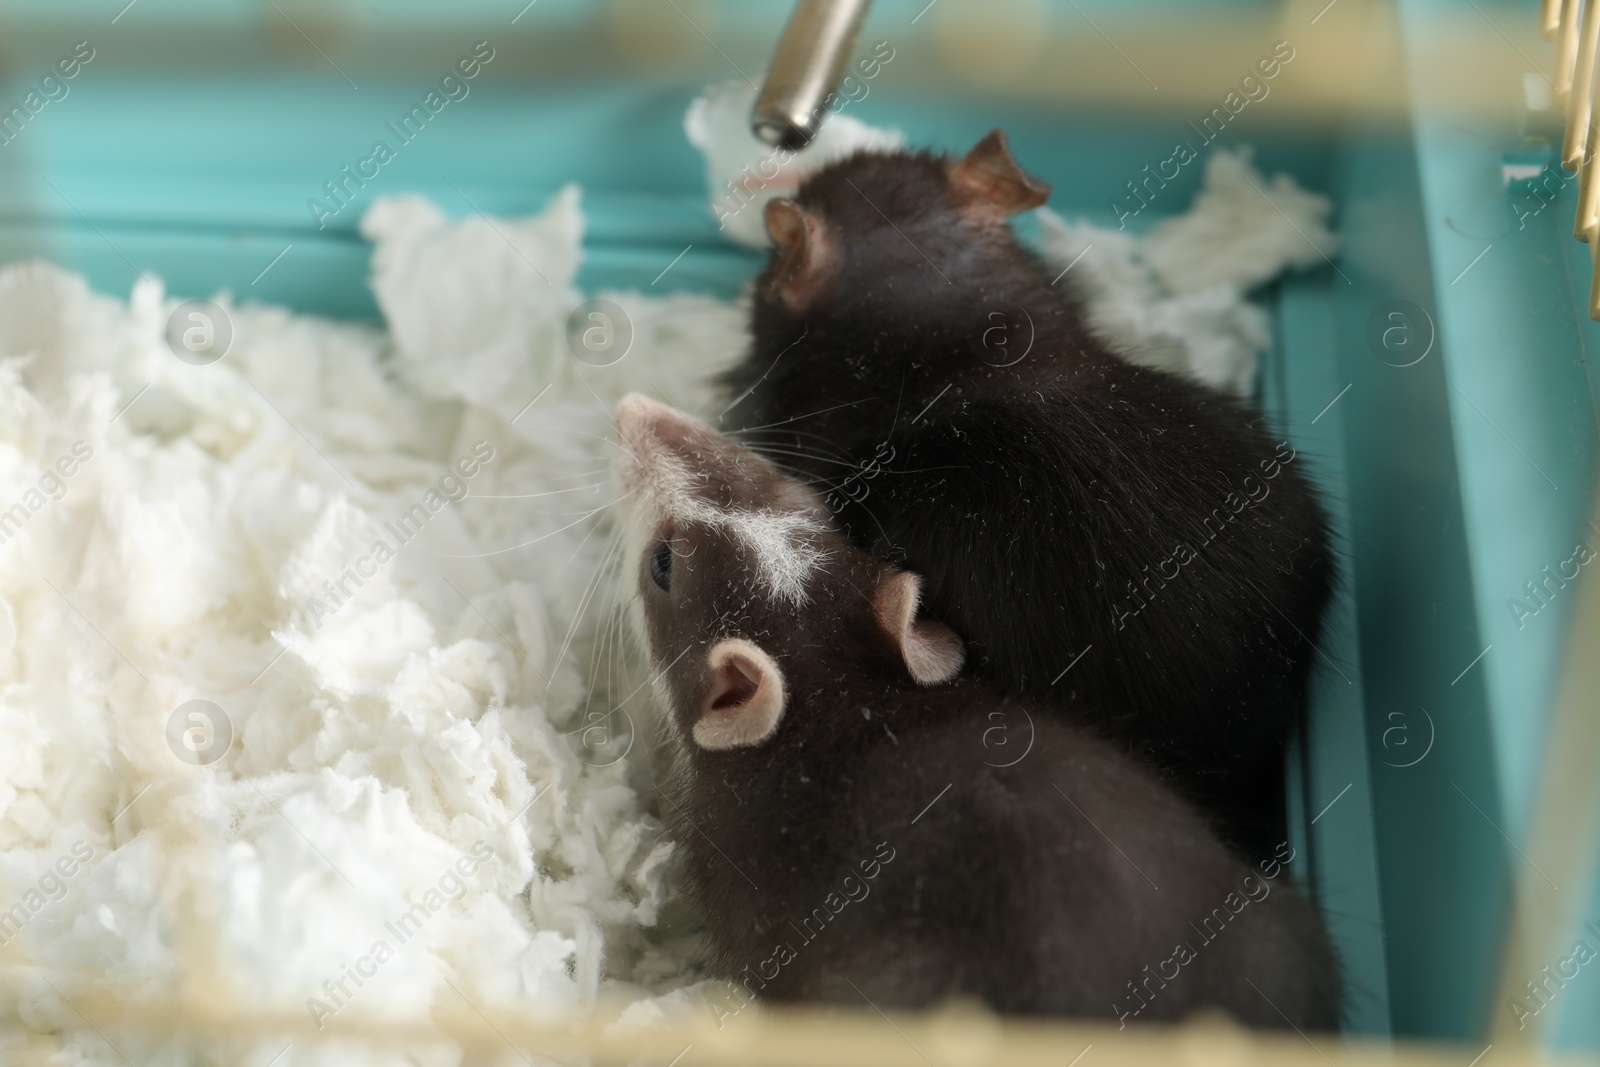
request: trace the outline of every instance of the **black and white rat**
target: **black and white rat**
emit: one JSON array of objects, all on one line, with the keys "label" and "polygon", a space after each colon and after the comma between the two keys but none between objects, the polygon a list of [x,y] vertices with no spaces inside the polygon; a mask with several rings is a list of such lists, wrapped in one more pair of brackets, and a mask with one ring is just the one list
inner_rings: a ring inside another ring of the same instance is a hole
[{"label": "black and white rat", "polygon": [[[912,1009],[955,996],[977,997],[999,1012],[1146,1021],[1176,1019],[1198,1008],[1222,1008],[1252,1026],[1332,1029],[1339,1022],[1337,966],[1313,908],[1281,875],[1283,854],[1254,870],[1232,857],[1195,808],[1135,759],[1061,716],[1041,715],[1035,702],[958,672],[965,652],[952,630],[918,614],[919,578],[856,547],[839,533],[820,495],[697,420],[636,394],[619,404],[617,470],[631,605],[682,751],[683,770],[662,793],[686,854],[686,880],[705,917],[713,970],[742,991],[716,1010],[720,1019],[752,996]],[[998,716],[1032,743],[1020,757],[988,744]]]},{"label": "black and white rat", "polygon": [[733,402],[717,423],[785,467],[828,489],[827,501],[853,542],[921,574],[928,611],[966,639],[976,673],[1054,705],[1088,709],[1114,736],[1176,773],[1250,847],[1280,838],[1282,745],[1303,711],[1309,666],[1333,575],[1324,517],[1292,446],[1275,443],[1261,415],[1202,385],[1121,359],[1087,329],[1078,302],[1014,235],[1007,218],[1046,201],[1050,188],[1021,171],[997,129],[962,159],[900,151],[858,154],[811,175],[793,200],[772,200],[765,215],[775,248],[755,290],[752,349],[723,379]]}]

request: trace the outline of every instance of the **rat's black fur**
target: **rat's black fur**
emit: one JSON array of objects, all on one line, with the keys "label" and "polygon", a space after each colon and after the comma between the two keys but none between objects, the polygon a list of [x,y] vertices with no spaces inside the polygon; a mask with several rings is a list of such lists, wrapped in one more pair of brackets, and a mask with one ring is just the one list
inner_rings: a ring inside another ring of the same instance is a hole
[{"label": "rat's black fur", "polygon": [[[1200,1007],[1218,1007],[1255,1026],[1328,1030],[1338,1025],[1338,968],[1314,911],[1272,861],[1266,878],[1232,857],[1197,811],[1144,767],[1091,731],[970,677],[929,689],[914,684],[895,641],[874,612],[875,589],[896,570],[826,528],[804,535],[804,544],[827,554],[806,582],[804,604],[787,605],[763,589],[754,555],[721,525],[679,519],[663,523],[634,561],[643,627],[683,744],[684,771],[664,790],[684,853],[688,886],[704,914],[714,972],[762,998],[912,1009],[955,995],[978,997],[997,1011],[1146,1021],[1179,1018]],[[713,681],[707,651],[726,637],[754,641],[780,666],[788,701],[774,733],[750,747],[707,750],[691,737]],[[825,514],[820,501],[760,460],[699,427],[675,445],[688,458],[696,497],[713,508]],[[669,589],[652,581],[650,558],[658,537],[673,548]]]},{"label": "rat's black fur", "polygon": [[785,266],[779,248],[756,286],[752,350],[723,380],[735,401],[718,424],[831,493],[828,501],[853,542],[924,576],[927,609],[968,641],[975,672],[1031,697],[1084,715],[1180,778],[1252,852],[1280,838],[1282,745],[1303,711],[1308,671],[1333,573],[1324,519],[1292,448],[1275,444],[1262,415],[1200,384],[1123,361],[1088,331],[1079,307],[997,215],[985,215],[951,180],[951,160],[927,154],[861,154],[817,172],[801,188],[796,201],[818,225],[821,270],[798,313],[775,290]]}]

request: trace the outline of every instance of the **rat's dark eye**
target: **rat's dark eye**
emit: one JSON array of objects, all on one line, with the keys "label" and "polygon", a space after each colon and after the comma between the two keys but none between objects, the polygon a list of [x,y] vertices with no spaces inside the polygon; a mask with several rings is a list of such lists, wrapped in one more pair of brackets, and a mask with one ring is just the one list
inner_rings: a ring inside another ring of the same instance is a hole
[{"label": "rat's dark eye", "polygon": [[663,541],[656,548],[649,559],[649,569],[650,577],[659,588],[664,591],[670,591],[671,582],[673,553],[669,542]]}]

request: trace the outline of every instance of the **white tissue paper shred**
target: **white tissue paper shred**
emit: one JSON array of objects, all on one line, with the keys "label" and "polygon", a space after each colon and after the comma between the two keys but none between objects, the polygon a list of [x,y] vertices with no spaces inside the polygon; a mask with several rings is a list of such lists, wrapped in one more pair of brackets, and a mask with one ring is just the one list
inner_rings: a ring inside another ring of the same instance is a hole
[{"label": "white tissue paper shred", "polygon": [[1188,212],[1160,222],[1146,235],[1068,222],[1047,208],[1039,210],[1044,257],[1065,271],[1084,303],[1090,327],[1120,354],[1134,362],[1182,374],[1239,397],[1250,397],[1255,389],[1260,356],[1270,347],[1269,317],[1264,309],[1247,299],[1249,292],[1290,269],[1321,265],[1335,255],[1339,242],[1327,225],[1332,203],[1325,197],[1302,189],[1286,174],[1267,179],[1252,167],[1248,147],[1232,152],[1217,149],[1206,161],[1203,187]]},{"label": "white tissue paper shred", "polygon": [[[665,992],[695,980],[689,941],[661,931],[672,846],[636,784],[639,752],[618,758],[647,710],[608,624],[610,410],[628,390],[653,387],[689,410],[706,407],[708,370],[736,358],[746,336],[736,304],[693,295],[605,294],[633,319],[630,355],[612,368],[583,364],[566,347],[583,226],[576,189],[566,189],[533,219],[451,221],[421,199],[383,201],[365,219],[387,333],[218,299],[232,324],[232,349],[207,367],[179,361],[164,338],[174,300],[154,281],[139,281],[127,303],[90,292],[80,278],[39,263],[0,270],[0,959],[45,966],[0,1011],[44,1034],[77,1019],[45,978],[85,972],[146,996],[198,981],[208,996],[316,1019],[425,1018],[430,1004],[464,995],[476,1004],[567,1010]],[[295,1049],[278,1063],[402,1062],[398,1050]],[[185,741],[203,754],[225,728],[232,742],[220,760],[199,767],[176,758]],[[92,1034],[66,1038],[82,1062],[121,1062]],[[241,1042],[216,1060],[266,1063],[282,1046]],[[211,701],[227,719],[183,717],[169,744],[169,718],[192,700]],[[155,1048],[121,1048],[142,1064]]]},{"label": "white tissue paper shred", "polygon": [[[646,389],[692,412],[711,407],[710,374],[741,356],[747,342],[744,303],[694,295],[582,294],[575,286],[584,229],[577,188],[564,189],[534,218],[452,221],[419,197],[378,201],[363,221],[387,332],[215,297],[232,327],[227,355],[203,367],[176,359],[165,338],[177,300],[144,278],[125,301],[94,293],[75,275],[35,262],[0,269],[0,957],[11,976],[0,1009],[0,1060],[40,1049],[76,1063],[184,1062],[182,1048],[126,1034],[118,1051],[79,1027],[67,997],[80,977],[142,995],[188,992],[310,1018],[425,1020],[429,1007],[453,998],[522,1011],[577,1011],[601,1001],[635,1002],[624,1023],[700,1008],[692,922],[672,928],[672,849],[648,793],[649,687],[635,651],[618,638],[608,471],[612,407],[625,392]],[[1325,200],[1255,175],[1274,206],[1249,189],[1247,159],[1215,155],[1196,208],[1141,239],[1045,219],[1046,254],[1063,265],[1092,243],[1078,268],[1098,327],[1138,357],[1244,392],[1266,338],[1265,316],[1242,295],[1283,268],[1317,258],[1296,227],[1331,253]],[[741,92],[716,88],[692,107],[685,125],[706,156],[714,197],[752,156]],[[573,358],[565,323],[587,295],[622,306],[635,331],[628,357],[604,368]],[[448,1042],[405,1051],[378,1043],[292,1048],[277,1063],[459,1063]],[[899,139],[840,115],[804,163]],[[216,1061],[267,1063],[281,1042],[244,1034],[203,1046]]]}]

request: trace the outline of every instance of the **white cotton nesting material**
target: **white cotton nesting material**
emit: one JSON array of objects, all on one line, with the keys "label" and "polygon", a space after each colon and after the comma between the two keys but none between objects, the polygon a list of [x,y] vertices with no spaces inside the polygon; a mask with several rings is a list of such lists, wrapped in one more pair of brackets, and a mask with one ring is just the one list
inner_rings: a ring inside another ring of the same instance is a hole
[{"label": "white cotton nesting material", "polygon": [[[710,407],[709,374],[738,358],[746,343],[743,303],[690,295],[597,294],[625,309],[635,332],[628,358],[601,368],[572,357],[566,317],[587,296],[575,287],[584,229],[578,190],[569,187],[534,218],[453,221],[418,197],[377,202],[364,220],[386,332],[218,298],[233,326],[226,358],[202,367],[175,359],[164,337],[176,300],[147,278],[123,301],[90,292],[80,277],[37,263],[0,269],[0,963],[44,965],[68,993],[76,975],[106,976],[134,995],[193,987],[260,1008],[335,1017],[420,1019],[445,997],[530,1011],[579,1011],[603,997],[638,1001],[629,1016],[642,1022],[695,1003],[696,959],[687,930],[665,930],[673,847],[640,791],[643,746],[615,763],[622,741],[596,755],[586,728],[644,736],[649,692],[632,650],[615,642],[607,518],[610,411],[624,393],[649,390],[692,412]],[[1249,383],[1265,324],[1242,294],[1283,267],[1310,260],[1277,229],[1278,212],[1241,194],[1244,159],[1216,156],[1196,208],[1142,240],[1046,220],[1046,254],[1063,263],[1092,243],[1081,270],[1099,327],[1128,346],[1237,390]],[[159,1048],[128,1034],[118,1053],[76,1028],[74,1011],[36,970],[0,1002],[0,1060],[29,1043],[83,1063],[146,1062]],[[686,120],[717,188],[750,154],[739,93],[714,90]],[[1257,177],[1282,213],[1331,252],[1325,201]],[[396,1048],[343,1046],[291,1050],[277,1063],[399,1063]],[[818,154],[900,142],[846,116],[833,119]],[[204,1048],[211,1059],[266,1063],[280,1042],[242,1038]],[[232,734],[221,760],[193,766],[220,729]],[[405,1061],[454,1064],[460,1051],[440,1044]],[[223,721],[173,714],[197,699],[222,710]]]},{"label": "white cotton nesting material", "polygon": [[1234,151],[1215,150],[1206,161],[1203,187],[1188,212],[1160,222],[1144,237],[1084,223],[1070,224],[1048,209],[1039,210],[1044,254],[1064,269],[1071,264],[1075,288],[1083,296],[1091,328],[1131,361],[1191,376],[1211,386],[1244,398],[1254,394],[1260,357],[1270,346],[1269,318],[1265,310],[1248,299],[1248,293],[1288,270],[1320,265],[1337,252],[1338,238],[1327,226],[1332,204],[1326,197],[1303,190],[1286,174],[1267,178],[1252,167],[1250,149]]},{"label": "white cotton nesting material", "polygon": [[[611,369],[578,363],[564,341],[583,229],[577,192],[566,190],[535,219],[451,222],[422,200],[385,201],[368,214],[377,292],[391,333],[228,303],[234,343],[222,361],[197,367],[174,358],[163,337],[172,301],[153,280],[138,283],[128,304],[89,292],[79,277],[39,264],[0,271],[0,511],[20,503],[24,522],[0,530],[0,936],[5,960],[109,975],[135,994],[175,989],[185,974],[216,995],[311,1016],[420,1018],[455,986],[476,1003],[565,1010],[672,989],[694,979],[689,950],[658,932],[672,846],[636,791],[629,765],[576,743],[588,690],[634,685],[604,626],[612,590],[599,577],[606,554],[610,408],[644,376],[682,406],[704,407],[706,371],[735,357],[744,333],[733,304],[690,295],[651,299],[610,292],[635,322],[631,358]],[[222,708],[234,736],[226,756],[210,766],[186,766],[169,746],[168,717],[197,698]],[[59,1031],[74,1015],[40,976],[3,1009],[41,1032]],[[395,1049],[295,1051],[279,1062],[393,1062]],[[645,714],[642,695],[602,725],[622,735]],[[239,1045],[213,1054],[263,1063],[280,1049]],[[80,1035],[67,1039],[86,1062],[108,1060],[106,1047]],[[595,693],[595,707],[609,710],[625,691]],[[53,473],[60,457],[77,455],[70,478]]]}]

